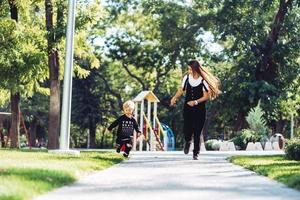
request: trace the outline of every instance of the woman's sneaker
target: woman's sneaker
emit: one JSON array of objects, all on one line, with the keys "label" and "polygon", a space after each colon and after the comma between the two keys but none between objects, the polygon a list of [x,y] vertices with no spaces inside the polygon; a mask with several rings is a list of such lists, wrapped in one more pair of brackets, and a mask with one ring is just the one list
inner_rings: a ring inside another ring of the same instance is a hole
[{"label": "woman's sneaker", "polygon": [[193,153],[193,160],[198,160],[198,155],[200,154],[196,153]]},{"label": "woman's sneaker", "polygon": [[190,147],[190,143],[188,142],[186,142],[184,148],[184,154],[188,154],[189,152]]}]

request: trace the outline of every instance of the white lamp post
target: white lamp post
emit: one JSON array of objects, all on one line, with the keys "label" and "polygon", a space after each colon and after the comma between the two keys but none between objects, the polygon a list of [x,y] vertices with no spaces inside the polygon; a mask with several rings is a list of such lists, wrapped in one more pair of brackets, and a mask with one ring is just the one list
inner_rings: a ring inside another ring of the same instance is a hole
[{"label": "white lamp post", "polygon": [[62,109],[60,133],[60,143],[59,150],[55,151],[55,150],[51,152],[56,153],[64,153],[79,154],[79,151],[69,151],[70,139],[70,131],[71,109],[72,87],[73,60],[73,56],[74,50],[73,44],[74,44],[75,19],[76,0],[68,0],[68,16],[67,23],[66,46],[66,55],[65,60],[64,79],[63,90]]}]

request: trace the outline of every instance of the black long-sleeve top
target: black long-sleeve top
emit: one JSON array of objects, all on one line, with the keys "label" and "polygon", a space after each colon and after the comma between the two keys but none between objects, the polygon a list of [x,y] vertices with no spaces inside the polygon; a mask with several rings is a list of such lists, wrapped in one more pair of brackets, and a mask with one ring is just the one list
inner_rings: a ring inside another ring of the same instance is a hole
[{"label": "black long-sleeve top", "polygon": [[122,138],[126,138],[133,137],[134,130],[139,133],[141,132],[139,129],[138,125],[136,121],[133,117],[131,118],[128,117],[124,114],[114,121],[108,128],[109,132],[110,131],[117,126],[118,126],[117,132],[117,136]]}]

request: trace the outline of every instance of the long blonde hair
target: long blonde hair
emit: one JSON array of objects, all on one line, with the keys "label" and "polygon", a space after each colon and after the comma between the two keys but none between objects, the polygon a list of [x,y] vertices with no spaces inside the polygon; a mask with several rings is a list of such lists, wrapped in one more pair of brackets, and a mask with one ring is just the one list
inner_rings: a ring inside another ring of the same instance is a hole
[{"label": "long blonde hair", "polygon": [[188,64],[192,69],[193,73],[198,73],[207,83],[210,89],[210,93],[209,91],[210,97],[211,99],[215,99],[217,97],[222,93],[220,89],[221,83],[218,77],[214,76],[209,70],[201,66],[201,64],[196,60],[190,60]]}]

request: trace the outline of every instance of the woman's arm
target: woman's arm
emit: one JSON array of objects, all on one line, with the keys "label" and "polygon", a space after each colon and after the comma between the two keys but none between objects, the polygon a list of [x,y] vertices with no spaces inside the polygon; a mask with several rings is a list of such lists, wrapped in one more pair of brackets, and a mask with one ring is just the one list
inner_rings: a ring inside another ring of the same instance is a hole
[{"label": "woman's arm", "polygon": [[171,103],[170,102],[171,106],[175,105],[177,100],[178,97],[179,99],[180,95],[181,97],[183,93],[183,89],[181,88],[179,88],[174,96],[173,98],[172,96]]},{"label": "woman's arm", "polygon": [[203,96],[195,101],[199,102],[198,103],[204,102],[208,100],[209,100],[210,96],[209,92],[203,92]]}]

